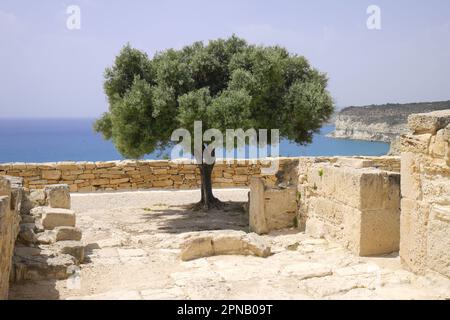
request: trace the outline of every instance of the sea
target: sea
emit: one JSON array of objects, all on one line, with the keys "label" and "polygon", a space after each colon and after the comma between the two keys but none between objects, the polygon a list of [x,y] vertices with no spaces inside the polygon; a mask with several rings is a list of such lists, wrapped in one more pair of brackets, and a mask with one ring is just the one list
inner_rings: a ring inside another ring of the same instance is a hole
[{"label": "sea", "polygon": [[[125,159],[116,149],[111,141],[105,141],[100,134],[93,132],[92,125],[95,119],[0,119],[0,163],[11,162],[44,162],[67,161],[96,161],[119,160]],[[384,155],[389,151],[388,143],[358,140],[336,139],[326,136],[335,129],[333,125],[325,125],[318,134],[314,135],[313,142],[305,147],[287,140],[280,141],[279,155],[291,157],[302,156],[375,156]],[[168,150],[164,152],[156,152],[146,155],[143,159],[160,159],[167,158]]]}]

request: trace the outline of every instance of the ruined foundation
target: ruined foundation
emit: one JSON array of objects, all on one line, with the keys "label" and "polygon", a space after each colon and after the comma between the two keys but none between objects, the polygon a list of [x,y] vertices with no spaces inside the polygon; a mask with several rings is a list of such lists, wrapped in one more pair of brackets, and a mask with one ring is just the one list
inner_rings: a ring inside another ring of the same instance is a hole
[{"label": "ruined foundation", "polygon": [[432,271],[450,278],[450,135],[450,110],[411,115],[408,120],[409,128],[413,133],[401,136],[401,174],[402,178],[401,191],[402,195],[401,208],[401,226],[400,257],[405,267],[417,273],[423,274],[427,272]]}]

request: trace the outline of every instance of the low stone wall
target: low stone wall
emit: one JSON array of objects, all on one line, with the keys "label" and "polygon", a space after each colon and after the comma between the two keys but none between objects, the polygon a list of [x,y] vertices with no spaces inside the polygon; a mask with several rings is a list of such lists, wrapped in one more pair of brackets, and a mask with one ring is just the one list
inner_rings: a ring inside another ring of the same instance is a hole
[{"label": "low stone wall", "polygon": [[[63,183],[69,185],[71,192],[83,192],[119,190],[162,188],[173,189],[185,189],[198,188],[200,184],[200,172],[195,164],[179,161],[157,160],[143,160],[137,161],[128,160],[124,161],[92,162],[65,162],[43,163],[6,163],[0,164],[0,175],[7,175],[20,177],[24,178],[24,187],[32,189],[40,189],[46,185]],[[238,160],[230,164],[215,164],[212,176],[214,188],[233,187],[244,187],[249,185],[250,177],[263,177],[268,185],[274,184],[276,180],[275,175],[261,175],[262,164],[258,162],[251,162],[243,160]],[[399,161],[391,157],[363,157],[366,159],[370,159],[374,162],[374,166],[399,172]],[[299,158],[278,158],[281,168]],[[327,161],[334,162],[340,157],[319,158]]]},{"label": "low stone wall", "polygon": [[12,180],[4,177],[0,177],[0,300],[8,298],[9,282],[14,246],[19,230],[20,215],[19,214],[20,209],[19,206],[21,195],[21,189],[11,185]]},{"label": "low stone wall", "polygon": [[398,158],[391,158],[383,157],[383,166],[377,165],[376,160],[368,158],[348,158],[328,159],[324,158],[300,159],[299,168],[298,193],[297,195],[299,207],[298,226],[312,236],[330,238],[338,241],[351,250],[354,254],[363,256],[389,253],[398,250],[399,244],[400,218],[400,173],[384,170],[377,168],[392,169],[397,166]]},{"label": "low stone wall", "polygon": [[[0,164],[0,175],[7,175],[23,177],[25,187],[32,189],[40,189],[46,185],[63,183],[69,185],[71,192],[90,192],[100,190],[117,190],[158,188],[179,189],[196,188],[200,186],[200,172],[195,164],[169,161],[164,160],[158,161],[147,160],[137,161],[128,160],[124,161],[92,162],[67,162],[45,163],[20,163]],[[238,187],[247,185],[249,176],[261,174],[261,164],[249,164],[244,161],[236,161],[232,164],[216,164],[213,173],[213,187]]]},{"label": "low stone wall", "polygon": [[450,278],[450,110],[421,114],[411,115],[408,120],[408,124],[412,133],[401,136],[401,174],[402,178],[401,189],[402,196],[401,205],[401,229],[400,256],[403,264],[409,269],[417,273],[424,273],[431,270]]}]

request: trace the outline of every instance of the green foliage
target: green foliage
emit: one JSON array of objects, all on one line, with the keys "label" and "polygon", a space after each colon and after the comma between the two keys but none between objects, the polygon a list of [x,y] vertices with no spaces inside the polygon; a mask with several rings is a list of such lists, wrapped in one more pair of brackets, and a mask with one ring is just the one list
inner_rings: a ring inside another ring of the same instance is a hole
[{"label": "green foliage", "polygon": [[172,144],[170,137],[173,130],[181,127],[189,130],[193,134],[194,121],[199,120],[203,121],[203,129],[216,128],[223,132],[227,129],[279,129],[281,138],[287,138],[301,144],[311,142],[312,136],[330,116],[333,111],[333,102],[326,88],[327,80],[325,75],[312,68],[304,57],[289,53],[285,48],[274,46],[266,47],[247,44],[245,40],[233,36],[227,39],[211,40],[207,44],[196,42],[179,50],[170,49],[156,54],[151,60],[145,53],[133,48],[128,44],[121,50],[112,67],[106,69],[104,88],[109,104],[109,111],[94,123],[94,130],[102,133],[105,139],[111,139],[122,154],[127,157],[137,158]]},{"label": "green foliage", "polygon": [[319,169],[318,173],[320,177],[322,177],[324,173],[324,171],[321,167],[321,169]]}]

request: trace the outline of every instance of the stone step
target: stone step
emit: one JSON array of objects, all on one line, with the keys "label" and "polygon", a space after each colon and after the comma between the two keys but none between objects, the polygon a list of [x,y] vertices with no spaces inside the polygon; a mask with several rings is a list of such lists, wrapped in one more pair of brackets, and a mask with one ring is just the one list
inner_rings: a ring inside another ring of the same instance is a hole
[{"label": "stone step", "polygon": [[55,254],[54,252],[40,248],[24,247],[17,246],[15,250],[15,255],[13,258],[13,266],[11,274],[11,279],[13,282],[46,280],[57,279],[57,280],[66,279],[74,273],[76,263],[75,258],[68,254]]},{"label": "stone step", "polygon": [[47,230],[52,230],[57,227],[64,226],[71,227],[75,227],[76,220],[75,211],[68,209],[55,208],[45,207],[37,207],[32,210],[34,214],[38,213],[42,216],[41,221],[43,227]]}]

